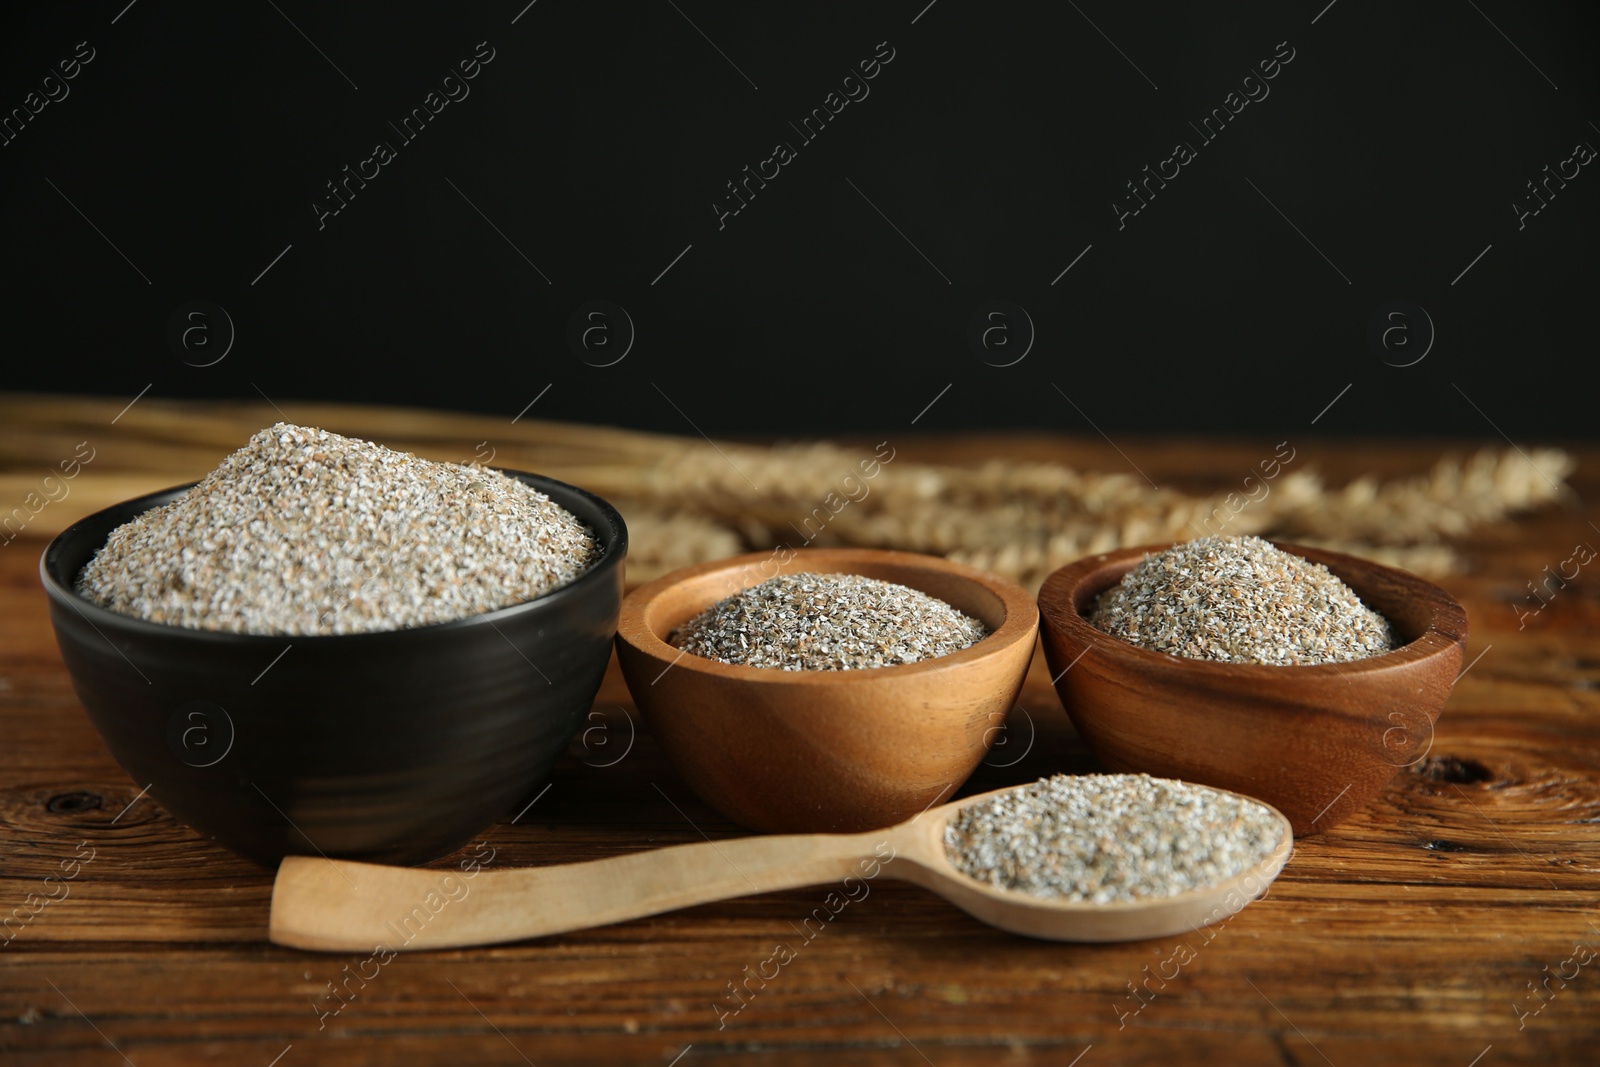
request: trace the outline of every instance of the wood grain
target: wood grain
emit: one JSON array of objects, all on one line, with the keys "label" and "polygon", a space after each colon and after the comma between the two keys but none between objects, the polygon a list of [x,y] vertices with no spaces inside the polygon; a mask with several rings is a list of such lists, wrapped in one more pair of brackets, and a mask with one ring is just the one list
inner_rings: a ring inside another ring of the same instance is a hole
[{"label": "wood grain", "polygon": [[[1553,972],[1573,974],[1574,945],[1600,947],[1600,583],[1585,569],[1519,630],[1516,608],[1535,607],[1526,587],[1585,541],[1600,545],[1600,449],[1576,446],[1580,501],[1486,530],[1462,547],[1471,569],[1442,583],[1467,606],[1473,637],[1429,756],[1335,830],[1299,844],[1292,862],[1264,898],[1218,929],[1125,945],[1065,945],[1016,938],[990,929],[911,885],[876,884],[807,937],[798,928],[820,906],[822,891],[784,891],[511,946],[399,956],[360,986],[364,955],[323,957],[268,945],[265,940],[271,874],[200,840],[140,793],[103,750],[72,694],[48,629],[36,572],[38,540],[0,545],[0,921],[89,844],[94,857],[69,882],[66,897],[43,907],[0,946],[0,1057],[7,1064],[182,1064],[548,1063],[762,1058],[777,1063],[992,1063],[1445,1064],[1592,1063],[1600,1046],[1600,958],[1576,968],[1576,976],[1535,987]],[[494,866],[573,862],[742,833],[696,801],[642,729],[628,749],[629,722],[638,725],[614,668],[595,705],[594,725],[556,774],[554,786],[514,824],[509,817],[483,835]],[[1006,735],[966,787],[968,793],[1095,766],[1054,697],[1037,656]],[[1220,488],[1257,459],[1261,443],[1117,442],[1158,484]],[[1106,442],[1051,437],[946,439],[902,446],[902,455],[934,461],[974,462],[999,455],[1121,470],[1124,459]],[[1363,472],[1425,471],[1446,447],[1382,442],[1301,447],[1334,481]],[[766,980],[777,945],[791,945],[795,957]],[[349,983],[344,1001],[332,999],[328,983]]]}]

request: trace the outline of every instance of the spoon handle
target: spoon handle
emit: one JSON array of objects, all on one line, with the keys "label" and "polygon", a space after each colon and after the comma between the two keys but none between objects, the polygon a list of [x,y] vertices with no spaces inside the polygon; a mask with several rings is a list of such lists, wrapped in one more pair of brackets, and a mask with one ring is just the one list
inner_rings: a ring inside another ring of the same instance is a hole
[{"label": "spoon handle", "polygon": [[730,898],[876,875],[881,864],[896,854],[892,829],[862,834],[758,836],[670,847],[582,863],[465,873],[454,869],[403,868],[303,856],[285,857],[278,871],[272,899],[269,937],[275,943],[318,951],[399,951],[467,946],[532,938],[598,926]]}]

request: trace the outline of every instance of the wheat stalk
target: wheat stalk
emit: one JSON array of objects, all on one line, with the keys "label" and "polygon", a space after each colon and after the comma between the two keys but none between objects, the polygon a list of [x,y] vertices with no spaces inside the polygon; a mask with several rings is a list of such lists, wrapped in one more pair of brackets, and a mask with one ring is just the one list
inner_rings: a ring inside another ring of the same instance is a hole
[{"label": "wheat stalk", "polygon": [[23,501],[80,441],[91,442],[96,456],[71,483],[71,493],[29,517],[27,535],[51,534],[94,509],[164,486],[197,479],[262,426],[287,418],[437,459],[533,470],[586,487],[618,505],[631,529],[630,582],[643,581],[677,567],[777,545],[853,545],[902,549],[951,556],[1036,587],[1049,572],[1084,555],[1129,545],[1185,539],[1208,532],[1265,535],[1324,545],[1435,575],[1457,563],[1449,543],[1491,522],[1560,499],[1573,461],[1561,451],[1486,449],[1464,459],[1445,456],[1429,474],[1383,481],[1367,476],[1333,489],[1308,470],[1284,473],[1257,502],[1156,488],[1131,475],[1079,470],[1061,464],[991,460],[970,466],[875,460],[873,452],[820,443],[755,446],[536,420],[330,404],[205,403],[146,399],[127,409],[118,400],[0,395],[0,519]]}]

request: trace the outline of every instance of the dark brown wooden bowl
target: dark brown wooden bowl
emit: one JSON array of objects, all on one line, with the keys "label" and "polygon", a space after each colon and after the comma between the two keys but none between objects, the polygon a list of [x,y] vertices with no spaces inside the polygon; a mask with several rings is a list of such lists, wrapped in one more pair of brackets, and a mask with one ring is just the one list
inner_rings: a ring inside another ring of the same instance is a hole
[{"label": "dark brown wooden bowl", "polygon": [[[1038,624],[1038,609],[1026,590],[1011,581],[938,557],[883,549],[800,549],[782,564],[772,551],[752,554],[676,570],[626,595],[617,631],[618,659],[635,702],[673,766],[703,800],[735,823],[765,832],[848,832],[875,829],[903,821],[953,794],[982,760],[1022,685],[1033,653]],[[990,633],[972,646],[942,657],[873,669],[794,671],[733,665],[682,652],[666,642],[672,631],[717,601],[775,576],[801,572],[853,574],[905,585],[941,599],[985,623]]]},{"label": "dark brown wooden bowl", "polygon": [[1423,759],[1432,743],[1434,726],[1462,664],[1469,623],[1462,606],[1444,590],[1411,574],[1348,555],[1282,543],[1280,548],[1326,566],[1387,620],[1401,646],[1388,653],[1347,663],[1306,666],[1236,664],[1180,657],[1141,648],[1096,629],[1086,620],[1098,595],[1116,583],[1145,556],[1171,545],[1142,546],[1084,558],[1049,575],[1039,594],[1044,648],[1056,689],[1075,726],[1095,755],[1110,769],[1186,780],[1251,795],[1274,805],[1290,819],[1297,838],[1328,829],[1366,804],[1401,768]]}]

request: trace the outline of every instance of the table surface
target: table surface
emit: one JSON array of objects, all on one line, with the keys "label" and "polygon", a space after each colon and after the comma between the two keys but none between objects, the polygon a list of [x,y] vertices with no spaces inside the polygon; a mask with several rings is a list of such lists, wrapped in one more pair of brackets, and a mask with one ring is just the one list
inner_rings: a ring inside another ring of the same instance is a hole
[{"label": "table surface", "polygon": [[[107,755],[77,702],[55,647],[36,573],[38,540],[0,546],[0,915],[20,915],[0,948],[0,1059],[7,1063],[163,1064],[556,1063],[589,1059],[691,1065],[759,1054],[776,1062],[1080,1063],[1169,1062],[1295,1064],[1597,1062],[1600,1054],[1600,586],[1586,571],[1519,627],[1528,585],[1599,537],[1600,451],[1579,448],[1574,500],[1479,532],[1462,546],[1466,570],[1442,582],[1466,604],[1473,627],[1467,662],[1427,756],[1348,822],[1302,843],[1270,894],[1219,928],[1141,943],[1085,946],[1031,941],[988,929],[924,890],[882,880],[843,910],[733,1016],[727,991],[775,953],[827,894],[826,887],[752,897],[531,943],[395,957],[336,1013],[323,994],[365,957],[307,954],[266,943],[271,875],[181,826]],[[595,703],[612,728],[559,765],[551,786],[514,826],[508,818],[483,832],[497,867],[576,861],[742,833],[696,800],[641,729],[626,748],[636,714],[614,668]],[[967,783],[967,793],[1097,766],[1071,728],[1037,656],[1004,747]],[[1122,452],[1163,486],[1226,487],[1253,463],[1259,446],[1119,440]],[[927,441],[904,450],[919,459],[1021,455],[1115,471],[1127,461],[1103,441],[1035,437]],[[1308,451],[1332,483],[1365,471],[1424,471],[1445,450],[1443,444],[1323,444]],[[75,857],[84,860],[71,881],[43,882]]]}]

